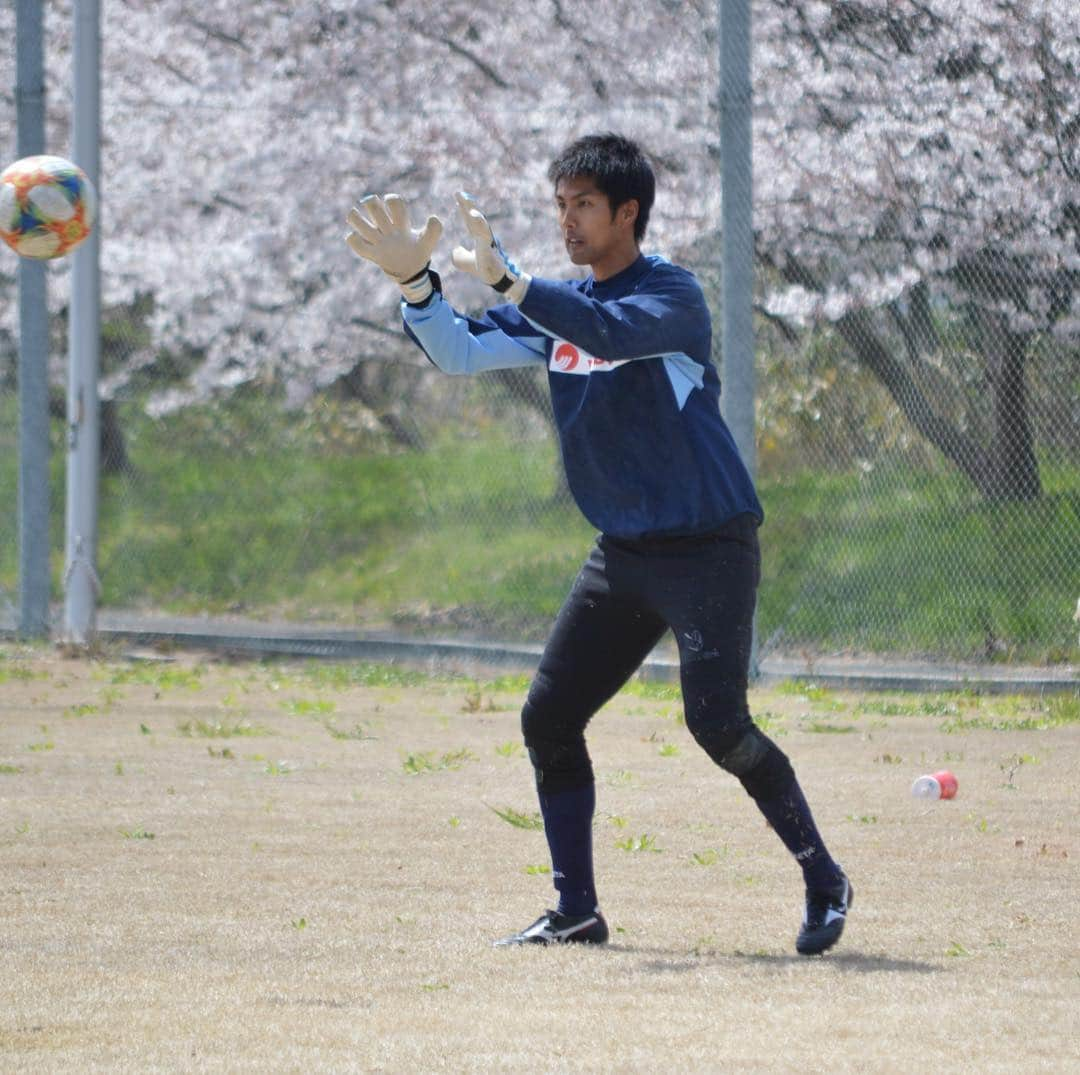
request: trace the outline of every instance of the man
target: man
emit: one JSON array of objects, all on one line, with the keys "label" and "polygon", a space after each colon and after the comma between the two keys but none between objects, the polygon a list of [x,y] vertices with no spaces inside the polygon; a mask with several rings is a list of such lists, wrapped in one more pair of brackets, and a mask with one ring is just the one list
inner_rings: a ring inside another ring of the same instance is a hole
[{"label": "man", "polygon": [[456,374],[544,363],[565,467],[574,500],[600,533],[554,625],[522,713],[523,734],[535,776],[559,900],[533,924],[497,944],[604,943],[609,937],[594,885],[591,836],[596,787],[583,733],[590,718],[630,677],[668,629],[677,639],[687,728],[714,761],[739,780],[802,868],[808,895],[796,946],[803,955],[824,952],[839,940],[852,899],[851,884],[825,848],[788,759],[752,722],[747,705],[747,681],[759,563],[757,530],[764,513],[719,410],[720,383],[711,360],[711,323],[702,292],[692,274],[655,255],[640,253],[656,188],[652,169],[637,144],[616,134],[584,136],[567,147],[549,167],[559,224],[571,263],[590,268],[588,277],[570,283],[532,277],[512,264],[468,194],[456,197],[475,249],[455,248],[452,264],[492,286],[502,301],[477,320],[458,315],[442,296],[442,283],[429,264],[443,227],[433,216],[421,231],[411,230],[404,202],[396,195],[366,198],[349,215],[351,249],[381,267],[402,288],[404,329],[439,369]]}]

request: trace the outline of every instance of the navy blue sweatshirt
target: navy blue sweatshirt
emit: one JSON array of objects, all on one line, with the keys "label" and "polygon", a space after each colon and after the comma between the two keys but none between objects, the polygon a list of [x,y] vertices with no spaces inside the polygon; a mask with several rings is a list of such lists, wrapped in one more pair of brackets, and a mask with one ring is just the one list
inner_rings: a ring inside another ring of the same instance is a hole
[{"label": "navy blue sweatshirt", "polygon": [[609,279],[562,282],[533,277],[521,304],[496,306],[478,320],[458,314],[437,292],[423,308],[402,304],[405,329],[438,368],[455,375],[544,363],[547,367],[554,414],[570,491],[587,520],[607,535],[629,539],[707,534],[740,513],[764,517],[753,485],[719,409],[720,382],[711,360],[711,321],[701,289],[693,275],[658,256],[643,256]]}]

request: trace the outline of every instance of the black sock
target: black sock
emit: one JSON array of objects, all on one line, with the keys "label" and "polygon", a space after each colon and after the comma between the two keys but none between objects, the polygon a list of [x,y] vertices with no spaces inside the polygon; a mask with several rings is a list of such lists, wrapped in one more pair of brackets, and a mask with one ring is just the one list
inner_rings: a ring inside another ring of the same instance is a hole
[{"label": "black sock", "polygon": [[592,853],[592,823],[595,806],[595,784],[590,782],[584,786],[552,793],[539,789],[539,800],[552,861],[554,886],[559,892],[558,911],[563,914],[580,915],[591,913],[597,906]]},{"label": "black sock", "polygon": [[778,798],[766,800],[755,799],[757,806],[801,867],[807,888],[815,891],[835,889],[840,883],[841,870],[829,854],[819,833],[808,804],[798,782],[793,777],[787,791]]}]

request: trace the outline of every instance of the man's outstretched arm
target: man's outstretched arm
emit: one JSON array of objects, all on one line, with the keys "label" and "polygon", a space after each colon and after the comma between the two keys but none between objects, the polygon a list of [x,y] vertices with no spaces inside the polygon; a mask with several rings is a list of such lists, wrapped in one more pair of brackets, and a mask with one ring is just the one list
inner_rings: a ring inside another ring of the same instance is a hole
[{"label": "man's outstretched arm", "polygon": [[708,327],[708,310],[699,286],[689,273],[671,266],[655,270],[647,289],[620,299],[605,301],[595,300],[568,283],[529,276],[515,265],[494,235],[488,222],[467,193],[456,195],[462,218],[475,246],[473,250],[457,246],[451,254],[454,266],[492,286],[504,299],[516,304],[522,315],[544,335],[566,339],[594,355],[614,361],[693,351]]},{"label": "man's outstretched arm", "polygon": [[708,311],[701,292],[690,275],[673,269],[671,273],[661,272],[648,289],[610,302],[597,300],[562,282],[533,277],[518,310],[530,323],[547,335],[567,340],[596,356],[612,361],[645,358],[677,352],[694,353],[709,325]]},{"label": "man's outstretched arm", "polygon": [[402,311],[406,332],[425,352],[432,362],[447,373],[462,374],[523,366],[546,361],[546,340],[517,317],[511,319],[515,327],[525,328],[524,335],[506,331],[489,319],[473,320],[461,317],[442,299],[440,278],[430,269],[431,256],[443,230],[438,217],[429,217],[424,229],[411,229],[407,204],[398,194],[367,196],[346,217],[350,228],[345,240],[355,254],[375,264],[398,285],[403,295]]},{"label": "man's outstretched arm", "polygon": [[406,333],[418,344],[433,363],[448,374],[469,374],[486,370],[515,368],[546,362],[547,344],[543,334],[532,332],[524,336],[510,334],[489,318],[475,319],[462,317],[437,292],[426,305],[419,307],[402,303],[402,310]]}]

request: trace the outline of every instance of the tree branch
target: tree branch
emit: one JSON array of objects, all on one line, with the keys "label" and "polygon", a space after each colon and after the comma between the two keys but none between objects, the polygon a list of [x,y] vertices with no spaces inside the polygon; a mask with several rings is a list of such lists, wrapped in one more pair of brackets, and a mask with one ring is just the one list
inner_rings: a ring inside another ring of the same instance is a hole
[{"label": "tree branch", "polygon": [[[937,413],[909,370],[895,358],[878,336],[867,310],[854,310],[842,315],[835,323],[835,329],[851,350],[858,362],[876,376],[913,427],[964,473],[984,496],[992,497],[994,493],[993,467],[986,451],[973,439]],[[815,273],[789,254],[780,271],[787,281],[822,295],[823,288]]]},{"label": "tree branch", "polygon": [[188,23],[208,36],[240,49],[250,54],[251,49],[240,37],[233,35],[193,16],[188,16]]},{"label": "tree branch", "polygon": [[431,32],[414,20],[410,20],[410,28],[420,36],[443,45],[450,51],[472,63],[478,70],[500,88],[509,90],[512,86],[500,76],[496,70],[473,52],[447,36]]}]

